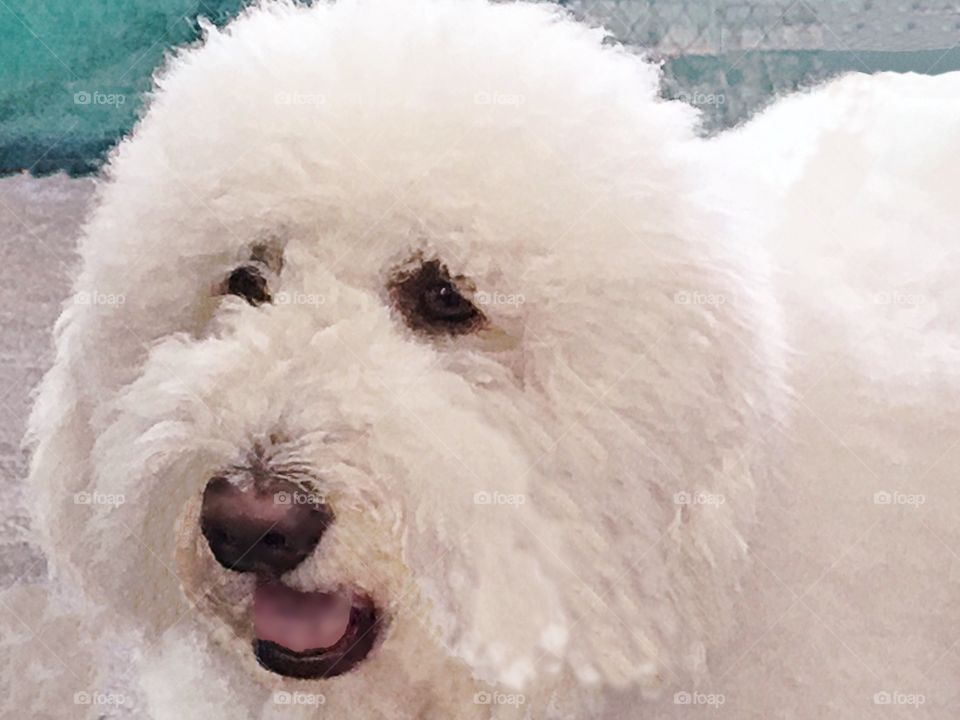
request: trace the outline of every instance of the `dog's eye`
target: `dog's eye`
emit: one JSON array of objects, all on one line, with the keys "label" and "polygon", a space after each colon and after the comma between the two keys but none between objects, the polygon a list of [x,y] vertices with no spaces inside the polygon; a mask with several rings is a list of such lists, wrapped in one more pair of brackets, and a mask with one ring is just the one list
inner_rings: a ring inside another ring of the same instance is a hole
[{"label": "dog's eye", "polygon": [[477,311],[473,304],[461,295],[451,283],[441,282],[425,289],[421,296],[421,309],[423,316],[435,322],[462,323],[467,321],[476,315]]},{"label": "dog's eye", "polygon": [[389,291],[394,303],[407,323],[414,329],[434,333],[461,334],[478,328],[485,320],[484,316],[477,308],[458,288],[458,282],[463,283],[463,278],[451,278],[446,267],[437,260],[430,260],[410,269],[398,271],[389,285]]},{"label": "dog's eye", "polygon": [[226,292],[243,298],[252,305],[256,306],[272,301],[268,290],[267,281],[260,269],[252,265],[244,265],[233,270],[226,281],[225,288]]}]

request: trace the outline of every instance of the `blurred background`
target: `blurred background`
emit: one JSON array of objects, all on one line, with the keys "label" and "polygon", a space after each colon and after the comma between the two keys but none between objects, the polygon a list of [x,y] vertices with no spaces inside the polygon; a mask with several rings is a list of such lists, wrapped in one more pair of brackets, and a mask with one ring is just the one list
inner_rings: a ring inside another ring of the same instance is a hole
[{"label": "blurred background", "polygon": [[[712,132],[743,120],[779,93],[795,90],[846,71],[871,72],[886,70],[938,73],[960,69],[960,0],[560,0],[574,15],[607,28],[619,42],[643,49],[665,65],[664,95],[685,99],[703,110],[705,132]],[[62,170],[76,176],[94,172],[117,139],[133,125],[154,71],[169,48],[197,40],[200,17],[222,26],[249,2],[237,0],[0,0],[0,175],[28,171],[40,176]]]}]

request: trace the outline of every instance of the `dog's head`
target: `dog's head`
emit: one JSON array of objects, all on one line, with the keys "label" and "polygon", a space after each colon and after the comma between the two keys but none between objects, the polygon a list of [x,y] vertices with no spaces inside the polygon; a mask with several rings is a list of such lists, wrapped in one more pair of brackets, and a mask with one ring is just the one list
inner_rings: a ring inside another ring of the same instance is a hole
[{"label": "dog's head", "polygon": [[[81,246],[84,264],[77,288],[89,302],[69,305],[61,323],[58,363],[47,380],[33,421],[39,444],[34,468],[56,553],[81,570],[89,587],[157,632],[201,616],[253,673],[337,682],[378,672],[426,673],[440,655],[482,677],[517,686],[565,668],[585,682],[649,682],[692,665],[729,610],[767,424],[776,413],[780,383],[778,333],[757,254],[699,194],[689,108],[657,99],[656,69],[544,5],[492,5],[476,0],[419,0],[413,3],[346,2],[309,8],[281,5],[251,11],[223,32],[209,27],[204,45],[173,58],[135,134],[115,151]],[[70,467],[54,480],[42,476],[67,456]],[[90,505],[73,505],[75,492],[89,493]]]}]

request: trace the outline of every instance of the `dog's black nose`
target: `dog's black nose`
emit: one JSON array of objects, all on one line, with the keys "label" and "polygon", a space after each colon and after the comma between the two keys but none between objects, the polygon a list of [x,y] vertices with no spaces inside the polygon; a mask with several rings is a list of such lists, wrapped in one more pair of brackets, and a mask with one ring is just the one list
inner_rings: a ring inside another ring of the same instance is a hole
[{"label": "dog's black nose", "polygon": [[224,478],[217,476],[208,482],[203,494],[201,513],[201,530],[217,562],[228,569],[239,572],[255,572],[261,575],[278,576],[295,567],[310,554],[333,519],[329,507],[285,480],[272,481],[241,489]]}]

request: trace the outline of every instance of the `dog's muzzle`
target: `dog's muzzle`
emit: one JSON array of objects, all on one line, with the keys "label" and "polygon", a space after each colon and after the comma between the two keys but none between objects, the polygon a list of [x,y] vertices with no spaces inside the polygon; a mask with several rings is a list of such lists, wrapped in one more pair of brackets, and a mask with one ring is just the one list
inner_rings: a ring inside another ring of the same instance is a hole
[{"label": "dog's muzzle", "polygon": [[368,655],[377,637],[377,613],[371,602],[348,591],[328,592],[303,592],[284,585],[279,579],[314,552],[334,518],[332,510],[323,502],[313,501],[288,480],[258,478],[242,488],[222,476],[216,476],[208,482],[203,494],[200,521],[201,531],[216,561],[230,571],[256,574],[258,582],[253,599],[254,654],[261,666],[280,675],[308,679],[335,677],[352,669]]}]

